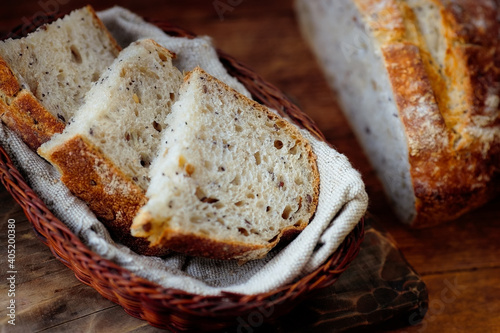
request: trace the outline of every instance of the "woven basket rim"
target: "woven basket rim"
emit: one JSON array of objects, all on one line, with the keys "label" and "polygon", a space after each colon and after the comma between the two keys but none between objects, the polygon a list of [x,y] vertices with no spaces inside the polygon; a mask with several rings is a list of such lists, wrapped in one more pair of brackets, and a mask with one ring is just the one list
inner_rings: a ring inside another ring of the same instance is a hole
[{"label": "woven basket rim", "polygon": [[[49,247],[54,256],[72,270],[80,281],[94,288],[104,297],[122,306],[129,315],[148,321],[152,326],[178,331],[183,331],[194,328],[210,330],[227,328],[236,322],[236,317],[244,316],[252,311],[267,309],[275,309],[274,313],[268,319],[285,313],[312,291],[329,286],[334,283],[357,255],[364,235],[364,219],[360,220],[358,224],[326,262],[314,271],[291,283],[270,292],[251,295],[245,295],[225,292],[218,296],[202,296],[171,288],[166,288],[136,275],[115,263],[101,257],[93,252],[56,217],[52,213],[26,182],[4,149],[0,144],[0,177],[3,184],[15,200],[21,206],[39,239]],[[313,134],[320,140],[328,143],[316,124],[296,106],[278,89],[264,80],[246,66],[220,50],[217,50],[220,59],[230,74],[236,77],[250,92],[255,100],[276,110]],[[170,35],[191,38],[196,35],[168,22],[156,20],[148,20]],[[35,22],[47,23],[65,15],[61,13],[47,15]],[[25,27],[18,26],[10,35],[19,36],[19,31]]]}]

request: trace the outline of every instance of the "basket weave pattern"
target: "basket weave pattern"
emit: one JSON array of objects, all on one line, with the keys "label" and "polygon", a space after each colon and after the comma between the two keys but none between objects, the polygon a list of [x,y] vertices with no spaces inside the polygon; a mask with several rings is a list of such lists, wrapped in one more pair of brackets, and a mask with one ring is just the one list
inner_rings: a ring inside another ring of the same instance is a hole
[{"label": "basket weave pattern", "polygon": [[[236,325],[238,316],[243,321],[256,311],[265,315],[267,320],[281,315],[292,309],[296,304],[313,291],[333,284],[358,253],[363,236],[363,221],[352,231],[332,256],[315,271],[288,285],[274,291],[250,296],[228,293],[221,296],[202,296],[160,286],[135,275],[114,263],[95,254],[57,218],[50,211],[43,202],[28,185],[3,148],[0,145],[0,179],[6,188],[23,209],[36,234],[58,259],[73,271],[79,280],[95,289],[104,297],[120,305],[130,315],[147,321],[153,326],[174,331],[210,331],[223,329]],[[312,120],[294,105],[275,87],[266,82],[252,71],[228,55],[219,51],[220,59],[230,74],[238,79],[250,92],[255,100],[276,110],[283,116],[287,116],[300,126],[308,130],[321,140],[326,140]],[[192,33],[164,22],[154,22],[169,35],[191,38],[196,37]],[[9,36],[21,37],[35,28],[23,26],[13,30]],[[33,18],[32,22],[46,23],[63,15],[49,15],[44,17]]]}]

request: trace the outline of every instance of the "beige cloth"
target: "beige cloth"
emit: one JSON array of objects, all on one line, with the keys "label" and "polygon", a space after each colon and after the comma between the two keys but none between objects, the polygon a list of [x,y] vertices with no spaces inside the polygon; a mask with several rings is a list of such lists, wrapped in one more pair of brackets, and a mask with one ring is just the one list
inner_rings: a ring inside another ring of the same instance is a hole
[{"label": "beige cloth", "polygon": [[[286,247],[273,249],[264,259],[252,261],[240,266],[234,261],[220,261],[175,254],[162,258],[139,256],[120,244],[113,243],[104,227],[81,201],[75,198],[59,180],[59,175],[55,169],[27,148],[21,140],[6,128],[0,125],[0,142],[25,176],[33,189],[45,202],[51,211],[57,216],[97,254],[115,262],[134,273],[168,288],[175,288],[202,295],[219,295],[222,291],[246,294],[253,294],[272,291],[317,268],[333,253],[357,224],[365,212],[368,200],[361,177],[350,165],[347,158],[316,139],[306,131],[300,130],[310,141],[317,156],[320,175],[320,197],[315,217],[300,235]],[[122,46],[140,38],[151,38],[177,54],[176,66],[181,70],[187,71],[198,65],[210,73],[248,96],[244,87],[228,74],[219,61],[209,38],[204,37],[191,40],[166,36],[162,31],[123,8],[115,7],[98,14]]]}]

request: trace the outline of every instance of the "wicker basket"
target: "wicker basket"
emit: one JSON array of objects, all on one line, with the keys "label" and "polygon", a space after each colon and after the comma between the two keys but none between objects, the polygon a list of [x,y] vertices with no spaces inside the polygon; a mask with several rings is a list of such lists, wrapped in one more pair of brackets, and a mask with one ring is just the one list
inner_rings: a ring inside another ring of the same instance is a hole
[{"label": "wicker basket", "polygon": [[[358,253],[364,233],[363,221],[351,232],[338,249],[324,264],[313,272],[292,283],[274,291],[250,296],[228,293],[221,296],[202,296],[178,290],[165,288],[135,275],[114,263],[101,257],[94,253],[58,219],[51,213],[43,202],[33,191],[13,164],[4,149],[0,145],[0,174],[2,183],[23,209],[36,234],[58,259],[73,271],[79,280],[97,290],[102,296],[122,306],[127,313],[134,317],[148,321],[153,326],[174,331],[211,331],[229,328],[242,323],[252,323],[252,318],[274,319],[290,310],[313,291],[326,287],[334,283]],[[231,75],[239,79],[246,87],[257,101],[270,107],[287,116],[325,142],[325,139],[315,124],[283,95],[280,91],[233,58],[219,51],[220,59]],[[196,35],[164,22],[151,21],[170,35],[191,38]],[[20,26],[12,31],[9,36],[20,37],[31,31],[36,27]],[[59,14],[32,18],[32,22],[47,23],[63,15]]]}]

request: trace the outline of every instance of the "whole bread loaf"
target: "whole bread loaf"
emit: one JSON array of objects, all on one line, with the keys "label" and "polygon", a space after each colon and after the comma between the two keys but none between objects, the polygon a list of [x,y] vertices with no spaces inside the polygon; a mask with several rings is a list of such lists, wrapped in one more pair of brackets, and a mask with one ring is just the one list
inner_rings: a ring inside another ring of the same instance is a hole
[{"label": "whole bread loaf", "polygon": [[124,49],[87,94],[85,101],[63,133],[55,135],[38,149],[39,154],[53,164],[60,172],[62,181],[76,196],[87,202],[92,211],[101,219],[117,240],[141,254],[160,255],[165,253],[167,249],[150,247],[145,239],[131,237],[130,226],[137,211],[146,201],[145,192],[150,182],[149,175],[150,164],[156,155],[162,134],[166,127],[165,119],[177,97],[179,88],[182,82],[182,74],[172,64],[173,54],[152,40],[147,39],[133,43]]},{"label": "whole bread loaf", "polygon": [[296,9],[303,32],[317,56],[332,86],[338,94],[341,106],[379,176],[399,218],[404,222],[417,227],[430,226],[453,219],[487,202],[500,191],[500,146],[500,42],[499,2],[491,0],[444,0],[428,1],[406,0],[296,0]]},{"label": "whole bread loaf", "polygon": [[148,202],[139,212],[132,225],[132,235],[139,237],[147,237],[151,244],[165,247],[182,253],[219,259],[238,259],[243,261],[261,258],[283,238],[287,238],[298,233],[307,226],[316,209],[319,187],[319,178],[314,155],[309,144],[296,128],[261,105],[245,97],[197,67],[185,77],[178,99],[167,119],[168,127],[164,133],[159,154],[151,169],[151,183],[147,192]]},{"label": "whole bread loaf", "polygon": [[55,133],[60,133],[82,103],[93,82],[97,81],[103,70],[109,66],[120,52],[120,48],[91,7],[88,6],[74,11],[68,15],[49,24],[41,26],[38,30],[23,38],[0,41],[0,119],[19,135],[34,151]]}]

